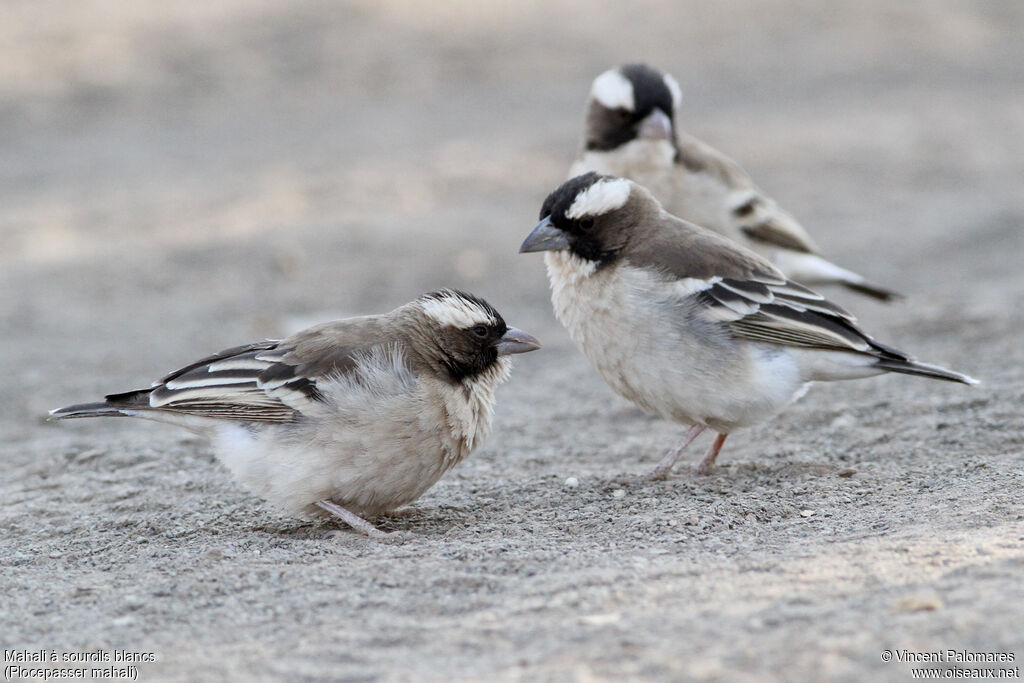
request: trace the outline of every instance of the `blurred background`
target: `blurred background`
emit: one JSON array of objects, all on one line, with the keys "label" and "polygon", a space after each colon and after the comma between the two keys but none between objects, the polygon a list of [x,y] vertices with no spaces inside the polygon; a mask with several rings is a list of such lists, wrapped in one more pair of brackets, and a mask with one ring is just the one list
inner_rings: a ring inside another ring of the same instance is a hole
[{"label": "blurred background", "polygon": [[[44,586],[48,557],[108,543],[117,530],[168,545],[156,566],[205,567],[189,549],[207,536],[162,541],[165,526],[218,528],[218,545],[279,544],[281,566],[321,553],[284,532],[255,530],[246,516],[260,504],[234,485],[205,449],[172,430],[117,421],[44,426],[47,409],[135,387],[208,352],[336,317],[389,310],[432,288],[457,285],[489,299],[511,323],[541,337],[546,350],[518,360],[514,379],[499,395],[497,437],[425,498],[424,536],[466,533],[470,549],[486,519],[512,544],[535,518],[562,520],[567,498],[540,478],[579,474],[597,512],[571,540],[543,526],[505,559],[543,578],[610,563],[594,587],[634,580],[632,557],[665,540],[655,535],[620,557],[577,546],[555,559],[548,549],[581,540],[617,548],[605,491],[592,482],[650,466],[679,429],[624,408],[589,368],[552,317],[542,261],[516,253],[547,193],[563,180],[579,143],[584,103],[594,76],[623,61],[646,61],[675,75],[685,93],[678,125],[739,161],[763,189],[800,220],[830,258],[909,296],[890,306],[828,290],[882,340],[985,380],[976,393],[901,377],[822,387],[778,422],[732,437],[726,458],[749,468],[696,487],[707,500],[749,501],[761,485],[763,500],[703,534],[720,548],[740,548],[736,528],[765,513],[804,471],[783,469],[803,460],[827,468],[866,458],[879,494],[856,513],[834,477],[814,490],[846,519],[830,532],[813,531],[787,498],[770,542],[749,536],[750,556],[781,573],[792,557],[781,537],[803,551],[845,532],[853,558],[876,552],[858,541],[893,523],[925,544],[941,520],[959,533],[1019,519],[1020,466],[1024,315],[1024,3],[1017,0],[555,2],[244,0],[2,0],[0,12],[0,451],[13,501],[0,518],[22,560],[18,634],[56,633],[68,645],[96,618],[112,642],[164,636],[116,619],[123,601],[88,603],[59,614]],[[732,674],[760,667],[816,678],[823,660],[764,660],[806,636],[805,606],[769,636],[756,606],[739,606],[717,636],[716,575],[723,568],[711,554],[703,603],[688,609],[693,573],[666,585],[669,568],[651,554],[651,573],[633,595],[643,612],[625,619],[661,675],[720,670],[675,668],[684,642],[695,664],[722,654]],[[848,588],[851,604],[814,596],[837,643],[825,671],[864,681],[863,655],[897,630],[923,646],[934,633],[1017,634],[1001,578],[971,594],[989,613],[948,610],[942,624],[878,621],[890,597],[874,577]],[[188,636],[167,635],[162,662],[191,642],[208,662],[244,662],[296,647],[267,625],[259,653],[225,640],[254,637],[237,610],[211,616],[193,602],[150,598],[163,619],[174,613]],[[390,559],[385,572],[411,571],[392,613],[380,612],[379,635],[412,603],[449,592],[426,577],[432,545],[413,561],[396,550],[352,551]],[[404,626],[439,676],[449,658],[493,650],[489,639],[460,651],[461,617],[431,624],[453,644],[434,653],[419,621]],[[506,611],[536,587],[491,577],[494,616],[534,643],[537,616]],[[296,576],[285,600],[260,579],[261,600],[299,621],[325,611],[299,601],[305,576]],[[478,485],[508,503],[459,526],[436,500],[479,511]],[[938,491],[955,478],[965,490],[904,499],[899,484],[907,471]],[[664,506],[708,505],[688,496],[649,495],[641,513],[667,519]],[[614,671],[640,647],[587,640]],[[366,644],[343,612],[317,634]],[[740,632],[765,651],[738,662],[721,653]],[[130,548],[112,563],[127,576],[150,576]],[[343,659],[353,652],[328,639],[303,651]],[[389,666],[387,648],[358,675],[379,674]],[[550,647],[576,648],[552,620]],[[502,646],[493,655],[513,667],[521,650]],[[777,596],[814,583],[790,577]],[[327,577],[347,570],[341,562],[316,567]],[[206,511],[215,500],[227,500],[229,514]],[[763,599],[754,587],[735,595],[734,600]],[[79,560],[61,570],[89,577]],[[954,497],[970,509],[948,516]],[[993,470],[963,470],[981,459]],[[593,611],[621,609],[596,599]]]}]

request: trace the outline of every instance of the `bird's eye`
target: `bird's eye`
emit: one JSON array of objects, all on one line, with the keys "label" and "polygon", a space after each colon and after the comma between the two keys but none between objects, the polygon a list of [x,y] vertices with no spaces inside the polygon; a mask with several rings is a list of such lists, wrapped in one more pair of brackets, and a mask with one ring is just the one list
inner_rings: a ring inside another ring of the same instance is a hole
[{"label": "bird's eye", "polygon": [[488,333],[487,327],[483,325],[478,325],[472,328],[472,333],[479,337],[486,337]]},{"label": "bird's eye", "polygon": [[594,219],[591,217],[586,217],[581,219],[579,223],[580,227],[583,231],[588,231],[592,229],[594,225]]}]

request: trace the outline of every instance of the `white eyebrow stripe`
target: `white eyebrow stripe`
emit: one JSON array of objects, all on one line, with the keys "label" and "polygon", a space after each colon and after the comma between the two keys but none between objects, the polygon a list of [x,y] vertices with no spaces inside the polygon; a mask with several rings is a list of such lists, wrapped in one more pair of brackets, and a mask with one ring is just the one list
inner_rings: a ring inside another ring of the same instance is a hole
[{"label": "white eyebrow stripe", "polygon": [[677,81],[671,75],[666,73],[663,77],[665,83],[671,94],[673,101],[673,106],[676,110],[680,106],[682,99],[682,91]]},{"label": "white eyebrow stripe", "polygon": [[599,216],[620,208],[626,204],[630,193],[630,184],[628,180],[621,178],[599,180],[577,195],[565,216],[570,219],[576,219],[585,216]]},{"label": "white eyebrow stripe", "polygon": [[628,111],[634,111],[635,103],[632,83],[617,69],[612,69],[601,74],[594,80],[591,91],[594,98],[603,106],[609,109],[624,109]]},{"label": "white eyebrow stripe", "polygon": [[483,309],[474,303],[456,296],[446,296],[439,298],[430,298],[422,301],[422,306],[425,313],[430,316],[442,326],[452,326],[463,329],[479,324],[489,325],[497,322]]}]

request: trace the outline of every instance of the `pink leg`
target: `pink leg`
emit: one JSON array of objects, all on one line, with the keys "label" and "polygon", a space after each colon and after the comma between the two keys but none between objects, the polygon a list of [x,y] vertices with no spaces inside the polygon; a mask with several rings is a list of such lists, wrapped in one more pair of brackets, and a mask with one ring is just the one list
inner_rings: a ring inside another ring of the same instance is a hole
[{"label": "pink leg", "polygon": [[704,475],[710,474],[714,471],[715,461],[728,435],[727,433],[719,433],[708,451],[706,455],[697,468],[697,473]]},{"label": "pink leg", "polygon": [[359,516],[329,500],[322,500],[315,503],[318,506],[343,521],[355,530],[364,534],[372,538],[387,538],[390,534],[377,528]]},{"label": "pink leg", "polygon": [[659,463],[645,478],[652,480],[665,480],[684,450],[706,429],[706,425],[695,424],[678,444],[667,453]]}]

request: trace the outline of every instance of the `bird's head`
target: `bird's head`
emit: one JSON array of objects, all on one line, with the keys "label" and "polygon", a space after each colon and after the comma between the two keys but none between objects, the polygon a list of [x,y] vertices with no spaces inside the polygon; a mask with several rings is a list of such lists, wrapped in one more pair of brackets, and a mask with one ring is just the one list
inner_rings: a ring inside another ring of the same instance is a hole
[{"label": "bird's head", "polygon": [[422,295],[411,305],[416,313],[417,350],[433,365],[441,369],[453,381],[471,379],[493,367],[504,356],[532,351],[541,348],[539,341],[530,334],[507,325],[497,310],[484,300],[471,294],[451,289],[443,289]]},{"label": "bird's head", "polygon": [[585,124],[585,148],[592,151],[611,151],[637,139],[674,141],[674,117],[681,100],[681,90],[673,77],[642,63],[620,66],[602,73],[593,82],[588,103]]},{"label": "bird's head", "polygon": [[545,199],[540,214],[540,222],[520,246],[520,253],[544,251],[567,251],[599,268],[611,264],[621,256],[635,237],[644,230],[649,218],[660,213],[661,207],[647,190],[626,179],[589,172],[566,181]]}]

